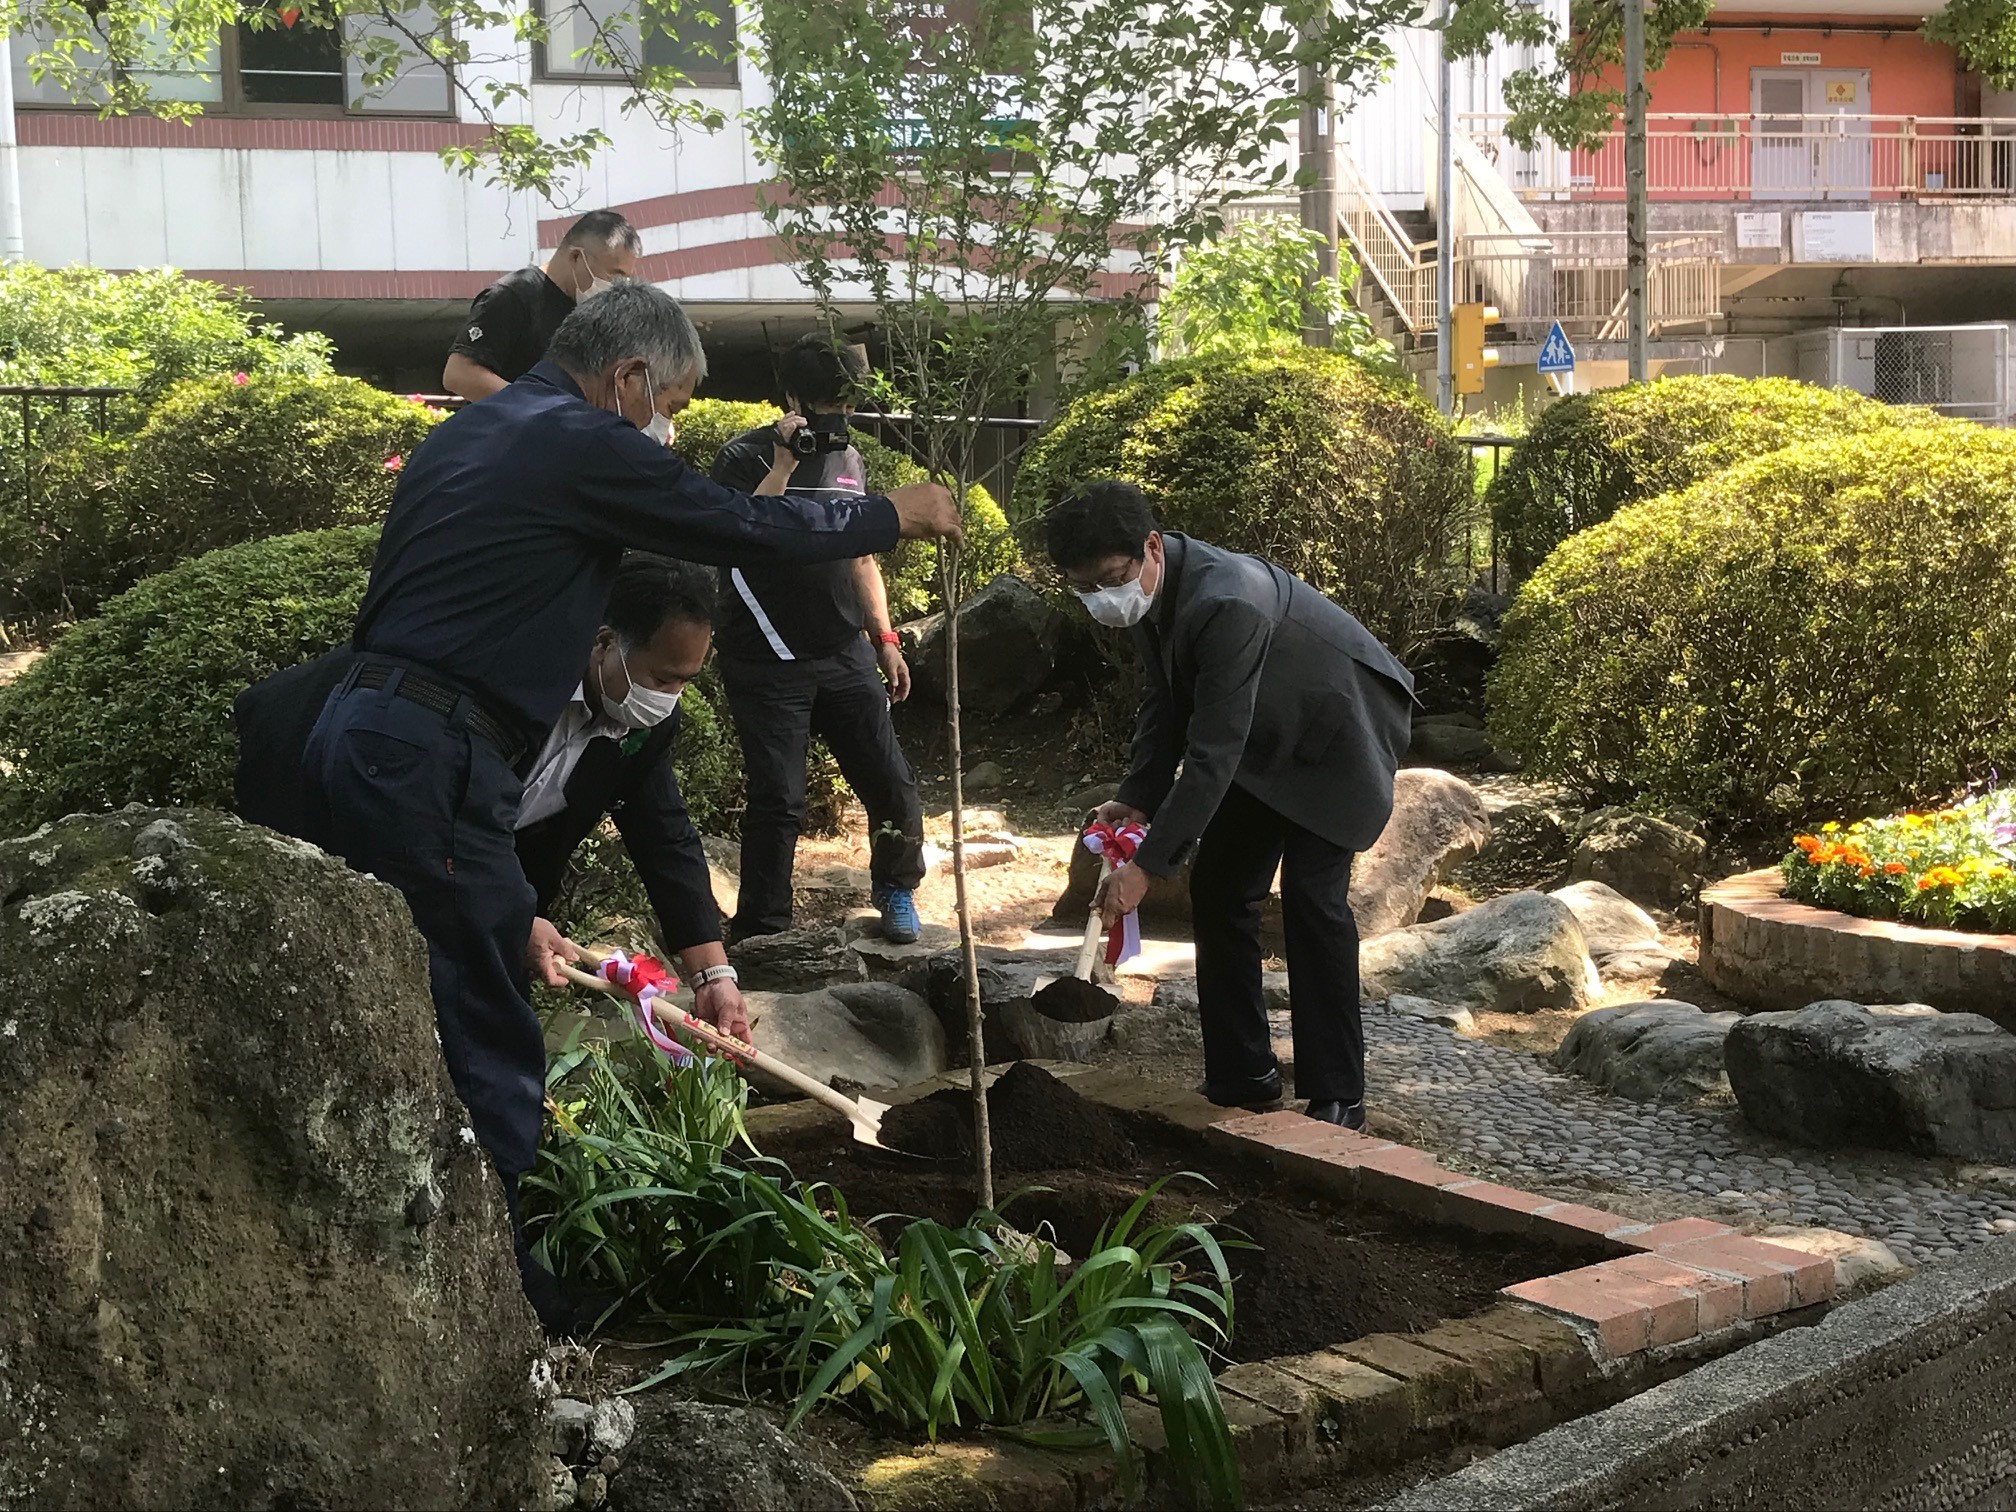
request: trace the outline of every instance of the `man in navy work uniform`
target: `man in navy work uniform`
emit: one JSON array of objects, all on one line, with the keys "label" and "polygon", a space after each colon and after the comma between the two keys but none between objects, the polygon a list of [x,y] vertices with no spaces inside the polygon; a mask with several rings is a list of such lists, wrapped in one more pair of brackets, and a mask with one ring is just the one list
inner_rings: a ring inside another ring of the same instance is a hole
[{"label": "man in navy work uniform", "polygon": [[444,389],[474,403],[524,375],[545,356],[552,337],[580,300],[632,275],[643,246],[637,232],[619,212],[604,209],[585,214],[565,233],[552,257],[543,266],[534,264],[508,273],[480,291],[452,347],[442,377]]},{"label": "man in navy work uniform", "polygon": [[[541,1130],[544,1060],[541,1026],[527,998],[528,965],[560,984],[554,959],[572,948],[534,914],[534,896],[513,850],[525,759],[540,750],[581,679],[624,548],[634,546],[713,564],[845,559],[890,548],[899,537],[959,536],[957,512],[946,489],[914,484],[883,499],[750,498],[689,471],[661,439],[705,372],[705,359],[690,322],[669,295],[644,283],[623,283],[581,304],[556,333],[547,358],[516,383],[444,421],[410,457],[395,491],[352,640],[360,658],[324,707],[306,745],[304,782],[311,832],[347,861],[401,890],[430,949],[430,980],[447,1067],[516,1212],[516,1181],[533,1163]],[[523,1255],[519,1248],[530,1291],[552,1281]]]},{"label": "man in navy work uniform", "polygon": [[666,945],[677,956],[701,1016],[745,1040],[749,1026],[734,967],[726,960],[706,856],[681,794],[673,761],[680,722],[679,697],[708,657],[715,600],[713,574],[694,564],[633,552],[620,565],[585,673],[527,776],[517,820],[516,851],[542,916],[550,911],[574,852],[607,816],[612,819],[651,903]]},{"label": "man in navy work uniform", "polygon": [[[890,622],[884,581],[872,554],[849,561],[736,566],[723,572],[718,638],[722,679],[744,758],[747,779],[737,911],[729,932],[735,940],[791,927],[793,856],[805,815],[808,739],[821,735],[866,811],[870,833],[872,897],[889,940],[908,944],[920,937],[913,893],[925,874],[921,812],[915,778],[895,735],[889,706],[907,697],[912,679]],[[753,493],[855,498],[865,492],[863,458],[847,441],[846,414],[867,366],[858,353],[814,332],[786,351],[780,367],[788,414],[777,425],[756,428],[723,444],[711,471],[716,482]],[[812,438],[809,456],[793,451],[793,438]]]},{"label": "man in navy work uniform", "polygon": [[1205,1067],[1204,1095],[1219,1105],[1279,1106],[1283,1091],[1262,995],[1258,907],[1280,869],[1298,1091],[1311,1117],[1353,1128],[1364,1126],[1364,1051],[1359,1006],[1359,940],[1348,897],[1353,855],[1374,843],[1391,813],[1396,767],[1410,740],[1412,676],[1353,616],[1277,565],[1159,529],[1145,496],[1124,482],[1097,482],[1081,488],[1049,511],[1045,543],[1053,562],[1096,621],[1130,627],[1146,676],[1127,779],[1096,819],[1150,824],[1136,856],[1107,877],[1098,899],[1109,924],[1140,905],[1150,876],[1169,877],[1188,859]]}]

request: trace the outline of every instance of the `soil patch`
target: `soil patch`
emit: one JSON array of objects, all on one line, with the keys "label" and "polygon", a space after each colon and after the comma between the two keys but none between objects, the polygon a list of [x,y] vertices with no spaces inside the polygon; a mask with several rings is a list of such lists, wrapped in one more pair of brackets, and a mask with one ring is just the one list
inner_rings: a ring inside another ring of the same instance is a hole
[{"label": "soil patch", "polygon": [[[1387,1208],[1316,1200],[1261,1161],[1228,1153],[1171,1124],[1090,1103],[1041,1068],[1018,1063],[989,1088],[1000,1207],[1018,1228],[1048,1233],[1068,1254],[1082,1258],[1095,1248],[1098,1235],[1159,1179],[1172,1177],[1148,1203],[1151,1219],[1210,1221],[1224,1240],[1253,1243],[1227,1252],[1235,1280],[1235,1361],[1311,1351],[1376,1332],[1410,1332],[1483,1310],[1503,1286],[1586,1263],[1589,1256],[1531,1240],[1481,1235],[1422,1222]],[[870,1216],[886,1243],[910,1216],[961,1225],[972,1216],[970,1103],[962,1088],[894,1109],[883,1125],[887,1144],[931,1152],[930,1161],[896,1159],[851,1143],[839,1121],[757,1142],[805,1179],[833,1183],[856,1216]]]},{"label": "soil patch", "polygon": [[[1107,1170],[1131,1168],[1139,1158],[1133,1141],[1114,1114],[1074,1093],[1058,1079],[1038,1067],[1018,1061],[989,1088],[990,1134],[995,1170],[1021,1173],[1051,1170]],[[940,1164],[964,1165],[972,1160],[974,1149],[972,1101],[968,1090],[950,1089],[893,1109],[883,1122],[882,1143],[898,1150],[923,1154]]]}]

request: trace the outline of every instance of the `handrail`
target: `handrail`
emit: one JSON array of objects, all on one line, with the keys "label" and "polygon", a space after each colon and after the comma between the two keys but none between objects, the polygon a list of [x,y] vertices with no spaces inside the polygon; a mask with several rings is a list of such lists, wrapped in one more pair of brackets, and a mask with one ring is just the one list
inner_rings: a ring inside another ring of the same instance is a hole
[{"label": "handrail", "polygon": [[[1340,146],[1333,148],[1337,173],[1339,225],[1356,252],[1362,270],[1373,279],[1410,333],[1434,325],[1433,282],[1435,243],[1415,243],[1403,229],[1349,153]],[[1429,290],[1424,298],[1423,281]]]}]

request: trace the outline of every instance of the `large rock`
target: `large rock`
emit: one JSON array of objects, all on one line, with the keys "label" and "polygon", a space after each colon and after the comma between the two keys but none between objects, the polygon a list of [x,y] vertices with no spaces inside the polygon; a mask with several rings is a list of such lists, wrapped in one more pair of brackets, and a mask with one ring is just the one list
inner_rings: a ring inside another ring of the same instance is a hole
[{"label": "large rock", "polygon": [[959,940],[957,929],[933,923],[923,923],[918,940],[905,944],[891,942],[883,933],[879,913],[861,910],[845,920],[842,927],[842,937],[847,947],[860,961],[868,979],[875,981],[899,981],[918,964],[933,955],[956,946]]},{"label": "large rock", "polygon": [[839,929],[825,927],[795,929],[743,939],[728,951],[729,960],[736,966],[743,991],[792,994],[816,992],[834,984],[866,981],[869,973],[860,956],[850,948]]},{"label": "large rock", "polygon": [[1870,1145],[1915,1153],[2003,1163],[2016,1162],[2016,1036],[1979,1014],[1943,1014],[1924,1006],[1872,1007],[1830,999],[1796,1011],[1755,1014],[1734,1026],[1725,1047],[1729,1079],[1745,1117],[1760,1129],[1811,1146]]},{"label": "large rock", "polygon": [[313,848],[213,812],[133,810],[72,818],[0,846],[0,1230],[8,1256],[0,1269],[0,1506],[426,1508],[522,1505],[534,1497],[539,1339],[516,1274],[501,1189],[451,1088],[436,1037],[424,948],[400,896]]},{"label": "large rock", "polygon": [[1661,1000],[1613,1006],[1588,1013],[1577,1020],[1554,1055],[1554,1064],[1625,1097],[1640,1100],[1691,1100],[1730,1092],[1724,1065],[1724,1043],[1738,1015],[1732,1012],[1709,1013],[1683,1001]]},{"label": "large rock", "polygon": [[1644,814],[1619,810],[1593,816],[1583,831],[1570,865],[1570,880],[1602,882],[1628,898],[1646,907],[1676,908],[1696,893],[1707,855],[1703,837],[1668,821]]},{"label": "large rock", "polygon": [[[1081,1022],[1067,1022],[1049,1018],[1032,1007],[1032,998],[1047,979],[1071,973],[1077,950],[1019,951],[983,946],[976,951],[983,1019],[984,1049],[989,1062],[1016,1059],[1052,1059],[1084,1062],[1090,1060],[1109,1037],[1112,1016]],[[933,957],[907,976],[905,984],[925,997],[945,1028],[953,1066],[967,1064],[967,989],[962,953],[954,949]],[[1116,1013],[1124,1006],[1116,996],[1113,1005]]]},{"label": "large rock", "polygon": [[614,1512],[854,1512],[857,1502],[845,1486],[807,1453],[799,1440],[785,1437],[768,1418],[747,1408],[662,1400],[645,1411],[638,1438],[609,1483],[607,1506]]},{"label": "large rock", "polygon": [[1584,881],[1556,890],[1549,894],[1569,907],[1578,920],[1600,974],[1607,978],[1658,977],[1675,963],[1676,958],[1660,941],[1658,924],[1649,914],[1614,889],[1601,882]]},{"label": "large rock", "polygon": [[[838,985],[826,990],[802,994],[749,993],[746,998],[758,1047],[797,1069],[829,1085],[840,1079],[865,1088],[897,1088],[923,1082],[947,1069],[947,1041],[939,1020],[922,997],[890,982],[865,982]],[[753,1080],[766,1081],[760,1072],[751,1070]]]},{"label": "large rock", "polygon": [[[1019,578],[1008,574],[995,579],[959,608],[959,640],[960,706],[964,710],[987,716],[1003,715],[1042,688],[1052,675],[1065,622],[1059,610]],[[941,611],[903,628],[917,695],[942,704],[945,694],[945,617]]]},{"label": "large rock", "polygon": [[1371,938],[1415,922],[1430,893],[1459,865],[1477,855],[1490,836],[1491,824],[1475,790],[1461,779],[1432,767],[1401,770],[1396,776],[1393,813],[1375,844],[1355,860],[1351,882],[1351,903],[1362,938]]},{"label": "large rock", "polygon": [[1413,759],[1470,766],[1486,764],[1494,757],[1494,748],[1489,735],[1474,716],[1459,715],[1439,716],[1430,715],[1417,718],[1412,724],[1408,753]]},{"label": "large rock", "polygon": [[1491,835],[1476,859],[1462,868],[1461,877],[1485,883],[1487,890],[1540,887],[1557,881],[1566,873],[1576,845],[1568,814],[1540,803],[1516,802],[1498,807],[1490,813]]},{"label": "large rock", "polygon": [[1520,1012],[1585,1006],[1600,984],[1579,925],[1566,905],[1540,893],[1505,894],[1445,920],[1411,926],[1365,942],[1360,954],[1364,996],[1378,999],[1400,994],[1479,1011]]}]

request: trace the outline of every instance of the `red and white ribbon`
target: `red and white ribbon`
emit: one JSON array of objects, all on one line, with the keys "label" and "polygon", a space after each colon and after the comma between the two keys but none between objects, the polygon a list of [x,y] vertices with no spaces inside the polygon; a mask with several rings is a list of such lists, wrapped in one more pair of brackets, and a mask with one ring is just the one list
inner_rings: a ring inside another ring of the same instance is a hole
[{"label": "red and white ribbon", "polygon": [[597,974],[621,988],[631,1000],[639,1027],[654,1046],[671,1059],[675,1066],[691,1065],[693,1053],[659,1026],[651,1005],[654,998],[676,992],[680,985],[676,976],[660,962],[646,954],[630,955],[617,948],[598,965]]},{"label": "red and white ribbon", "polygon": [[[1135,821],[1125,821],[1117,826],[1095,821],[1080,838],[1087,849],[1106,860],[1114,870],[1132,860],[1146,835],[1146,827]],[[1105,958],[1108,966],[1117,966],[1139,954],[1141,949],[1139,923],[1136,912],[1130,911],[1108,931]]]}]

